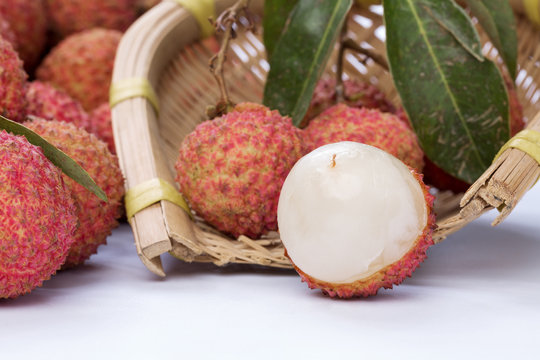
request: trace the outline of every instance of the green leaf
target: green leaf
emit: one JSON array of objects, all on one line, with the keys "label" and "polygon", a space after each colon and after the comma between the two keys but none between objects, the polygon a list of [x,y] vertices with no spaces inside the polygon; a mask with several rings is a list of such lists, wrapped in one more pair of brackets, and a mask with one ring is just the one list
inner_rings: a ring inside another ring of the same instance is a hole
[{"label": "green leaf", "polygon": [[266,0],[264,3],[264,13],[262,25],[263,25],[263,39],[268,59],[270,59],[273,53],[274,48],[287,24],[290,14],[299,0]]},{"label": "green leaf", "polygon": [[472,55],[479,61],[483,61],[484,57],[482,53],[480,38],[474,26],[471,26],[471,21],[466,12],[452,0],[444,0],[437,2],[433,2],[429,4],[425,4],[427,12],[444,28],[453,35],[458,42]]},{"label": "green leaf", "polygon": [[8,119],[0,115],[0,129],[3,129],[15,135],[23,135],[32,144],[41,148],[45,156],[56,166],[62,170],[64,174],[65,174],[100,198],[100,199],[107,202],[107,195],[94,181],[84,169],[76,162],[62,151],[58,149],[36,133],[24,126]]},{"label": "green leaf", "polygon": [[483,29],[485,30],[493,44],[499,51],[503,60],[507,67],[512,78],[515,78],[517,69],[517,56],[518,52],[517,45],[517,41],[516,24],[513,11],[508,0],[464,0],[467,5],[470,9],[472,13],[478,20]]},{"label": "green leaf", "polygon": [[270,108],[279,110],[281,114],[291,116],[294,124],[299,125],[308,108],[316,83],[325,67],[328,58],[339,35],[347,14],[352,4],[352,0],[300,0],[291,15],[289,23],[276,45],[274,51],[274,55],[270,60],[270,68],[264,92],[263,103]]},{"label": "green leaf", "polygon": [[[435,19],[431,10],[440,4],[441,0],[384,0],[384,16],[387,38],[386,43],[390,67],[394,82],[425,153],[435,164],[456,177],[470,183],[474,182],[490,164],[499,149],[509,139],[508,100],[506,90],[502,77],[495,64],[487,60],[480,62],[456,40],[455,36],[451,33]],[[449,11],[446,21],[451,23],[456,21]]]}]

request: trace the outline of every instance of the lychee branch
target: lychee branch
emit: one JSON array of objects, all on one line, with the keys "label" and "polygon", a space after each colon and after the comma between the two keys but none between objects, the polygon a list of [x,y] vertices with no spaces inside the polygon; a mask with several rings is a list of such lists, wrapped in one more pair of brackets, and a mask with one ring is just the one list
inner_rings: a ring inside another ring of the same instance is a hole
[{"label": "lychee branch", "polygon": [[241,14],[244,14],[248,21],[247,29],[251,29],[253,23],[247,10],[250,0],[240,0],[222,13],[216,20],[214,25],[217,32],[223,32],[223,38],[219,52],[210,59],[209,65],[211,73],[213,74],[218,84],[221,96],[219,101],[214,109],[207,110],[207,115],[211,118],[222,115],[234,106],[229,97],[223,73],[226,56],[229,46],[230,40],[236,38],[236,33],[235,26]]}]

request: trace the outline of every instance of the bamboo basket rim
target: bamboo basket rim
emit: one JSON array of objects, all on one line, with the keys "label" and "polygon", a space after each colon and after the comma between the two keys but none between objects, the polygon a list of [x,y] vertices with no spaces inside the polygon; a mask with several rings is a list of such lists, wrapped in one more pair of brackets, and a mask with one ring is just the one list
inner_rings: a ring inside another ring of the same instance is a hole
[{"label": "bamboo basket rim", "polygon": [[[194,223],[186,211],[169,201],[161,200],[150,205],[135,213],[129,221],[133,231],[137,253],[145,266],[152,272],[160,276],[165,276],[160,256],[167,252],[186,261],[206,261],[221,265],[231,262],[257,264],[276,267],[292,267],[285,256],[277,232],[259,239],[252,239],[242,236],[235,240],[227,240],[215,230],[201,222]],[[127,79],[146,79],[151,89],[157,89],[162,75],[175,56],[182,50],[199,39],[200,29],[196,19],[175,0],[164,0],[138,19],[123,36],[117,51],[112,81],[113,86]],[[540,166],[535,160],[520,150],[511,148],[505,151],[468,190],[463,197],[441,193],[438,200],[449,203],[452,208],[461,207],[458,212],[438,221],[438,227],[434,234],[434,241],[439,242],[490,209],[499,208],[502,212],[493,224],[498,224],[510,213],[520,199],[540,175]],[[126,191],[150,180],[160,179],[175,185],[173,177],[164,155],[159,132],[157,108],[153,102],[137,93],[116,103],[111,108],[114,136],[119,162],[125,178]],[[235,0],[214,0],[217,15],[233,4]],[[529,129],[540,131],[540,111],[527,125]],[[255,13],[262,14],[263,0],[252,0],[250,6]],[[221,246],[225,240],[228,250],[224,252]]]}]

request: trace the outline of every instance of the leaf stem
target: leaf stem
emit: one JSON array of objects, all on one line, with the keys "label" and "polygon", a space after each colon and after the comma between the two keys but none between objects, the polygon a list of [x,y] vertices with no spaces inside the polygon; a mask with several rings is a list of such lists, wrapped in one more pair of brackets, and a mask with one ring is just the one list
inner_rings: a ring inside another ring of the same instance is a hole
[{"label": "leaf stem", "polygon": [[224,76],[224,64],[226,60],[226,54],[229,48],[230,40],[236,38],[236,31],[234,25],[238,23],[238,19],[243,13],[246,17],[248,21],[246,28],[251,29],[253,24],[250,20],[250,16],[247,11],[250,0],[239,0],[230,7],[221,13],[214,23],[217,32],[223,32],[223,37],[219,52],[210,59],[209,64],[209,68],[217,82],[220,92],[220,99],[216,105],[207,110],[207,115],[211,118],[225,114],[234,105],[230,99]]}]

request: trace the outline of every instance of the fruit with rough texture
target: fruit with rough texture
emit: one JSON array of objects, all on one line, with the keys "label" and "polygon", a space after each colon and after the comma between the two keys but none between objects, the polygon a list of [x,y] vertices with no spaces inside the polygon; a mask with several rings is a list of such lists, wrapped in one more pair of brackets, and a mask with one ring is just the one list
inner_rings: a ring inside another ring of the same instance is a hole
[{"label": "fruit with rough texture", "polygon": [[0,2],[0,14],[5,20],[9,22],[11,29],[15,35],[16,39],[16,49],[20,57],[24,61],[24,66],[27,71],[31,71],[39,63],[41,55],[46,45],[47,22],[44,5],[41,0],[4,0]]},{"label": "fruit with rough texture", "polygon": [[90,115],[90,132],[94,134],[108,145],[109,150],[112,154],[116,154],[112,124],[111,113],[110,107],[108,103],[104,103],[96,108]]},{"label": "fruit with rough texture", "polygon": [[[343,80],[344,96],[344,103],[351,107],[377,109],[383,112],[395,113],[396,109],[386,98],[384,94],[375,86],[369,83],[360,81],[356,79]],[[337,95],[336,94],[336,78],[324,75],[319,81],[316,86],[308,109],[304,118],[304,123],[307,124],[309,120],[315,117],[324,111],[336,104]]]},{"label": "fruit with rough texture", "polygon": [[425,258],[427,248],[433,244],[432,233],[435,226],[435,217],[432,210],[434,198],[423,183],[419,174],[388,153],[371,146],[354,142],[340,142],[321,147],[303,157],[296,163],[283,184],[278,207],[278,221],[280,236],[287,254],[297,271],[310,288],[319,288],[328,296],[347,298],[355,296],[364,297],[376,294],[379,288],[389,288],[400,283],[415,270]]},{"label": "fruit with rough texture", "polygon": [[33,115],[48,120],[54,120],[72,123],[79,127],[89,129],[89,117],[82,107],[79,102],[73,99],[67,94],[61,90],[56,89],[52,85],[38,81],[32,81],[28,86],[26,94],[26,98],[28,103],[27,111],[28,115]]},{"label": "fruit with rough texture", "polygon": [[217,229],[237,237],[242,234],[254,238],[277,228],[277,205],[281,186],[290,169],[305,151],[298,129],[292,125],[291,119],[260,105],[249,103],[243,103],[236,106],[234,110],[221,117],[201,123],[182,142],[175,167],[177,172],[176,180],[182,193],[195,212]]},{"label": "fruit with rough texture", "polygon": [[23,68],[23,64],[11,44],[6,40],[0,37],[0,115],[15,121],[20,121],[24,120],[27,105],[25,97],[27,75]]},{"label": "fruit with rough texture", "polygon": [[136,0],[95,0],[91,1],[85,0],[45,0],[48,18],[50,19],[50,25],[54,33],[61,38],[62,38],[81,31],[97,27],[125,31],[136,18]]},{"label": "fruit with rough texture", "polygon": [[99,28],[95,28],[74,34],[65,39],[52,49],[37,70],[37,79],[48,83],[64,91],[72,97],[80,102],[86,111],[90,111],[108,100],[109,90],[116,52],[122,33],[118,31]]},{"label": "fruit with rough texture", "polygon": [[106,243],[106,238],[117,225],[117,219],[122,215],[122,205],[121,200],[124,193],[123,178],[117,162],[117,158],[108,151],[106,144],[93,135],[70,123],[54,121],[48,121],[41,119],[35,118],[24,124],[29,128],[37,133],[69,156],[82,166],[106,194],[109,202],[104,202],[88,190],[70,178],[64,175],[64,180],[71,192],[78,210],[79,227],[75,235],[75,240],[70,250],[63,268],[70,267],[81,264],[97,251],[98,246]]},{"label": "fruit with rough texture", "polygon": [[7,41],[13,46],[14,50],[17,50],[17,42],[15,34],[12,30],[10,25],[8,21],[6,21],[0,14],[0,38],[2,38]]},{"label": "fruit with rough texture", "polygon": [[63,181],[61,171],[46,158],[40,148],[30,144],[24,137],[12,135],[2,130],[0,134],[0,298],[13,298],[26,293],[39,286],[59,269],[63,263],[74,240],[73,234],[77,226],[76,209],[69,190]]},{"label": "fruit with rough texture", "polygon": [[345,141],[353,141],[377,147],[395,156],[421,173],[423,166],[423,152],[420,147],[415,133],[402,121],[396,115],[381,112],[375,109],[359,108],[350,107],[344,104],[338,104],[328,109],[318,116],[310,121],[309,125],[303,130],[303,138],[310,151],[327,144]]}]

